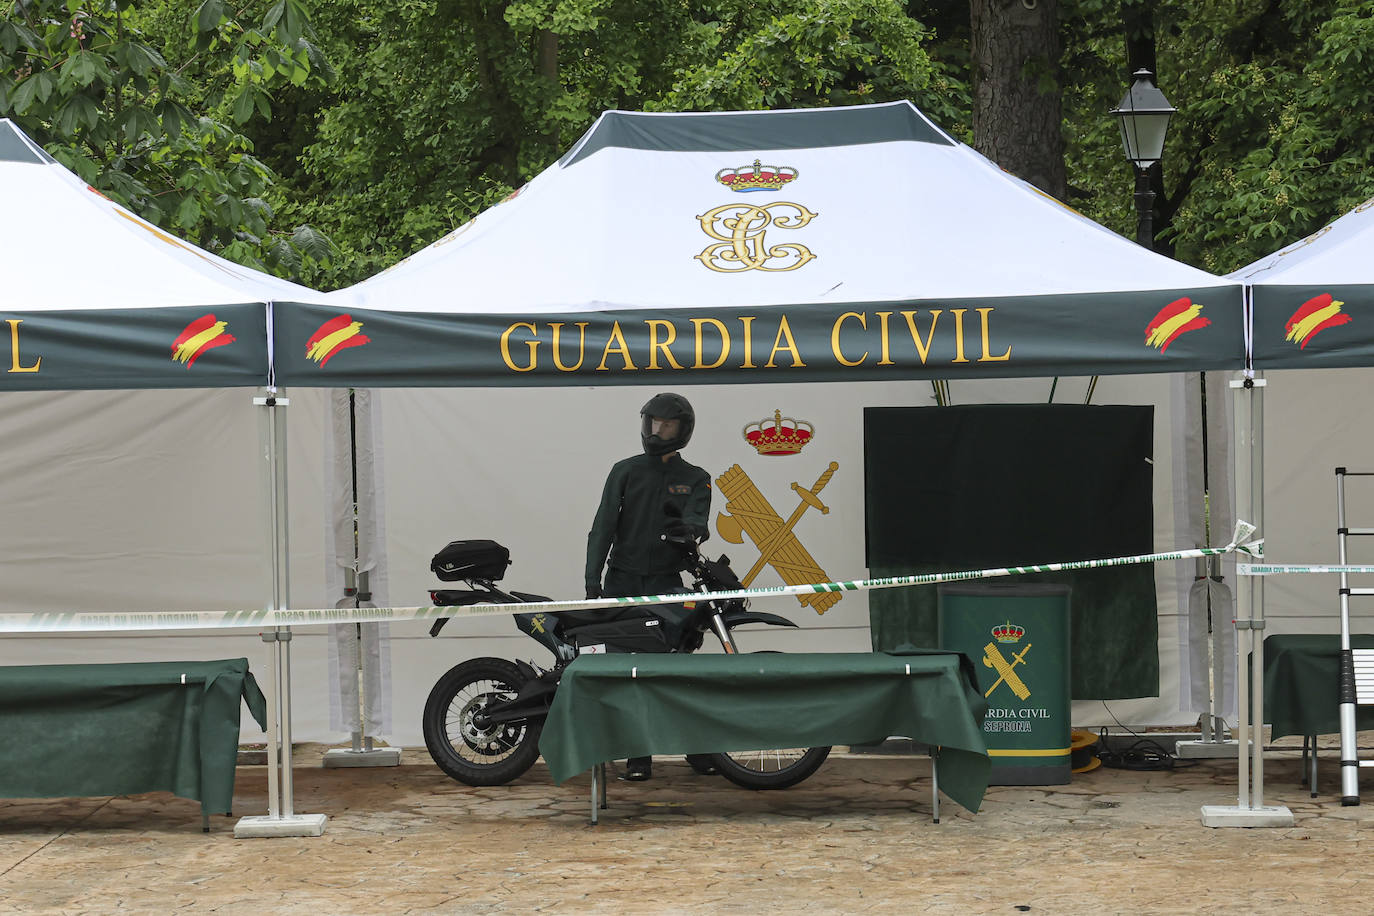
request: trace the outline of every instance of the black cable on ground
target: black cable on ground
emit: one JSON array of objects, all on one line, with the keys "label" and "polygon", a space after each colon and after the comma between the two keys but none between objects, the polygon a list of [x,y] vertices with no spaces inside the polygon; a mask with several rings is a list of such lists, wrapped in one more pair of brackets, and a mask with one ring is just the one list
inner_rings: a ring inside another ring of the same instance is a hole
[{"label": "black cable on ground", "polygon": [[1106,727],[1100,728],[1098,756],[1104,766],[1115,768],[1146,771],[1165,770],[1195,766],[1200,761],[1180,759],[1158,742],[1138,734],[1122,724],[1104,700],[1103,706],[1121,728],[1138,740],[1122,750],[1113,751],[1108,744],[1108,732]]},{"label": "black cable on ground", "polygon": [[1115,751],[1108,746],[1106,732],[1103,728],[1097,753],[1104,766],[1113,768],[1135,770],[1168,770],[1198,765],[1198,760],[1183,760],[1170,753],[1163,745],[1151,739],[1141,738],[1125,748]]}]

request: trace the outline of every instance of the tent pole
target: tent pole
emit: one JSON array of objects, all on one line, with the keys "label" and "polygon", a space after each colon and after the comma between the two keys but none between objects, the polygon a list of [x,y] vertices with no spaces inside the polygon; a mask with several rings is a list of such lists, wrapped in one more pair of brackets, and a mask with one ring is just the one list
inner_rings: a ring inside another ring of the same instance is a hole
[{"label": "tent pole", "polygon": [[[1251,576],[1237,588],[1237,627],[1238,771],[1238,799],[1236,807],[1202,806],[1202,823],[1209,827],[1291,827],[1294,822],[1290,809],[1280,806],[1263,806],[1263,632],[1264,624],[1263,577]],[[1242,378],[1230,382],[1235,399],[1235,469],[1237,516],[1252,522],[1262,533],[1264,506],[1263,442],[1263,393],[1267,383],[1260,373],[1246,372]],[[1248,661],[1250,684],[1246,683]]]},{"label": "tent pole", "polygon": [[[302,815],[294,813],[291,734],[290,676],[290,627],[275,627],[261,636],[270,643],[269,728],[269,814],[264,817],[244,817],[234,826],[235,838],[256,837],[321,836],[327,819],[325,815]],[[274,387],[268,387],[264,395],[254,399],[254,404],[262,408],[259,425],[267,503],[269,562],[271,581],[270,610],[284,610],[290,607],[286,413],[289,400]]]}]

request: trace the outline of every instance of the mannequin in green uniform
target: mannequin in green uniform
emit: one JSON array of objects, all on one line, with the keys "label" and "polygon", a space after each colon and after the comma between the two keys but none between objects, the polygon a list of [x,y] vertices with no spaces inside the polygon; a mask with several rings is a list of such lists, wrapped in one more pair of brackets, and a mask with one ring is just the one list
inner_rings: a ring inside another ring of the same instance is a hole
[{"label": "mannequin in green uniform", "polygon": [[[587,598],[668,593],[682,588],[681,572],[688,565],[681,549],[661,538],[665,531],[682,527],[700,539],[706,538],[712,488],[708,473],[682,459],[678,451],[688,443],[694,428],[694,413],[687,399],[675,393],[660,393],[648,401],[641,410],[641,439],[644,453],[618,461],[609,472],[588,538],[585,578]],[[647,780],[651,776],[650,757],[627,760],[626,779]]]}]

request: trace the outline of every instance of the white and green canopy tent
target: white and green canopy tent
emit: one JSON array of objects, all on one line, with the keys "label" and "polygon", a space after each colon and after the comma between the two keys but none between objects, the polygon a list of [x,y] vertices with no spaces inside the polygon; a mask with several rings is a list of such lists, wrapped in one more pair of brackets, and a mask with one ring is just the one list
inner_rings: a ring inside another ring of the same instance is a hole
[{"label": "white and green canopy tent", "polygon": [[401,264],[340,294],[339,308],[283,306],[275,319],[276,372],[285,385],[591,385],[1055,376],[1242,368],[1244,356],[1240,286],[1141,249],[1001,170],[936,127],[908,102],[838,109],[694,114],[605,113],[564,157],[511,197]]},{"label": "white and green canopy tent", "polygon": [[[1156,409],[1156,455],[1168,455],[1197,411],[1196,385],[1185,394],[1181,373],[1244,367],[1241,287],[1149,252],[1093,223],[956,142],[907,103],[824,110],[694,114],[606,113],[563,158],[499,205],[382,274],[331,296],[332,306],[277,304],[274,318],[276,370],[283,385],[375,387],[376,479],[359,481],[360,500],[377,499],[392,604],[422,603],[433,582],[428,558],[448,540],[490,536],[512,548],[511,587],[565,597],[579,593],[586,530],[610,462],[638,450],[636,411],[654,390],[683,390],[700,417],[687,457],[717,474],[737,464],[786,517],[793,502],[788,485],[812,486],[832,462],[839,467],[824,489],[829,513],[809,512],[793,528],[828,576],[864,577],[863,407],[928,403],[931,387],[916,379],[952,380],[955,402],[1045,401],[1059,375],[1058,399],[1080,400],[1097,373],[1096,403],[1148,403]],[[533,646],[506,621],[487,617],[444,632],[461,643],[428,639],[420,625],[392,624],[409,664],[395,669],[396,697],[422,696],[446,666],[473,653],[528,657]],[[794,609],[802,631],[767,634],[768,648],[868,650],[867,598],[853,595],[823,613]],[[1166,695],[1129,721],[1156,725],[1179,720],[1178,631],[1194,570],[1160,571],[1161,659]],[[1162,547],[1201,540],[1176,503],[1201,485],[1200,470],[1174,473],[1179,460],[1158,462],[1154,542]],[[762,457],[742,443],[741,430],[776,413],[814,425],[814,444],[793,457]],[[419,702],[398,709],[398,741],[418,736]],[[748,549],[711,543],[749,566]]]}]

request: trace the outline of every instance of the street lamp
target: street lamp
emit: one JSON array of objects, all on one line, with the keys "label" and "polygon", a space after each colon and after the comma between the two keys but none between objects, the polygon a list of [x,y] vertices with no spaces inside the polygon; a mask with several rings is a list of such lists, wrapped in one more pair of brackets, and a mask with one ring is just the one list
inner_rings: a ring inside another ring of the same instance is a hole
[{"label": "street lamp", "polygon": [[1132,84],[1118,107],[1112,113],[1119,119],[1125,156],[1136,168],[1137,242],[1153,251],[1152,213],[1154,194],[1150,187],[1149,168],[1161,159],[1169,122],[1176,109],[1172,107],[1164,95],[1153,83],[1153,73],[1146,68],[1134,72]]}]

